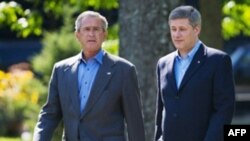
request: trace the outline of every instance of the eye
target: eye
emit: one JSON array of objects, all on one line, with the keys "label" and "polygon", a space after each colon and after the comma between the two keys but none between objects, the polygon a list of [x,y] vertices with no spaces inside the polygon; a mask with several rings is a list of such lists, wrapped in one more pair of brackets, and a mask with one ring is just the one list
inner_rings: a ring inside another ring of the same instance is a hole
[{"label": "eye", "polygon": [[94,27],[93,30],[96,31],[101,31],[101,28],[99,27]]},{"label": "eye", "polygon": [[185,31],[185,29],[183,28],[181,28],[180,31]]},{"label": "eye", "polygon": [[88,27],[84,27],[86,28],[82,28],[82,29],[84,32],[92,30]]},{"label": "eye", "polygon": [[183,27],[182,27],[178,30],[182,31],[186,31],[187,29]]},{"label": "eye", "polygon": [[171,28],[171,31],[174,32],[176,31],[176,28]]}]

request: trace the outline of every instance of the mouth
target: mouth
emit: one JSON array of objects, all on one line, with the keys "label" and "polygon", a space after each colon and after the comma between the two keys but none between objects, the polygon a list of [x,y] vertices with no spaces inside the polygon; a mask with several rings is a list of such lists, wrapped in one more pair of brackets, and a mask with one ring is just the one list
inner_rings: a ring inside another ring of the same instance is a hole
[{"label": "mouth", "polygon": [[184,40],[174,40],[175,43],[180,43]]},{"label": "mouth", "polygon": [[93,43],[97,41],[95,40],[88,40],[87,42]]}]

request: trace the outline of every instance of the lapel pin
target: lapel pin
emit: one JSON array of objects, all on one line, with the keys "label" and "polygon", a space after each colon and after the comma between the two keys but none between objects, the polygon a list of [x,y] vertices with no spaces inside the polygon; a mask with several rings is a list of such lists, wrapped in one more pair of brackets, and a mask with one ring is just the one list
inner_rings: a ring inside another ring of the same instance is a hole
[{"label": "lapel pin", "polygon": [[197,63],[200,64],[200,60],[198,60]]},{"label": "lapel pin", "polygon": [[107,72],[107,75],[111,75],[111,72]]}]

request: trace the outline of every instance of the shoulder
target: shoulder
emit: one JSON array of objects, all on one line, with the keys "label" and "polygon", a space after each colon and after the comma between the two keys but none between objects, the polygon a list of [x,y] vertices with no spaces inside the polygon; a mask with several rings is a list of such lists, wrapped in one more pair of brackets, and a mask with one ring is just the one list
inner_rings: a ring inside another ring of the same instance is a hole
[{"label": "shoulder", "polygon": [[77,55],[67,58],[64,59],[59,61],[54,64],[54,67],[67,67],[72,65],[76,62],[79,61],[80,55],[81,54],[77,54]]},{"label": "shoulder", "polygon": [[207,47],[206,45],[207,54],[210,56],[222,56],[227,55],[227,53],[223,51],[212,47]]},{"label": "shoulder", "polygon": [[159,59],[157,63],[157,65],[162,65],[167,64],[171,62],[172,62],[176,55],[176,51],[174,51],[160,58]]},{"label": "shoulder", "polygon": [[214,47],[206,47],[206,53],[208,58],[218,59],[223,58],[230,58],[230,56],[225,52],[221,50],[213,48]]},{"label": "shoulder", "polygon": [[113,64],[126,67],[134,67],[135,65],[133,63],[126,59],[125,58],[110,54],[111,53],[106,53],[106,57],[111,61],[114,63]]},{"label": "shoulder", "polygon": [[232,63],[231,57],[225,52],[221,50],[210,47],[205,47],[206,49],[206,56],[207,62],[209,62],[213,64],[216,64],[216,66],[220,66],[220,65],[222,66],[227,65],[231,65]]}]

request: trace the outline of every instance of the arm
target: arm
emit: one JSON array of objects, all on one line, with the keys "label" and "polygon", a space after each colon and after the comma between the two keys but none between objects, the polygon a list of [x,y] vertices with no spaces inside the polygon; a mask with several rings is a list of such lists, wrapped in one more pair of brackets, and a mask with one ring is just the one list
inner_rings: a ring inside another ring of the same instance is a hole
[{"label": "arm", "polygon": [[142,108],[140,98],[140,92],[139,90],[137,77],[135,67],[133,66],[126,72],[125,79],[123,85],[122,96],[123,94],[122,100],[123,104],[123,108],[126,121],[127,125],[128,135],[129,141],[145,141],[145,133],[143,119]]},{"label": "arm", "polygon": [[228,55],[224,55],[221,59],[217,59],[219,63],[220,64],[217,64],[218,67],[215,73],[213,84],[213,89],[214,87],[213,94],[213,107],[214,111],[211,117],[208,130],[205,138],[204,141],[222,141],[223,139],[223,126],[226,124],[230,124],[232,120],[234,111],[235,101],[234,78],[233,80],[232,66],[230,57]]},{"label": "arm", "polygon": [[60,103],[58,95],[57,84],[57,78],[56,67],[54,67],[49,85],[49,89],[47,101],[45,105],[42,108],[41,112],[40,112],[38,121],[34,131],[33,141],[50,141],[52,137],[54,131],[60,121],[62,116],[60,107]]},{"label": "arm", "polygon": [[155,136],[154,140],[157,141],[159,140],[162,135],[162,128],[161,130],[162,124],[162,118],[163,104],[161,99],[160,86],[160,74],[159,67],[157,67],[157,75],[156,73],[157,79],[157,94],[156,113],[155,120],[156,118],[155,124],[156,122],[155,132]]}]

